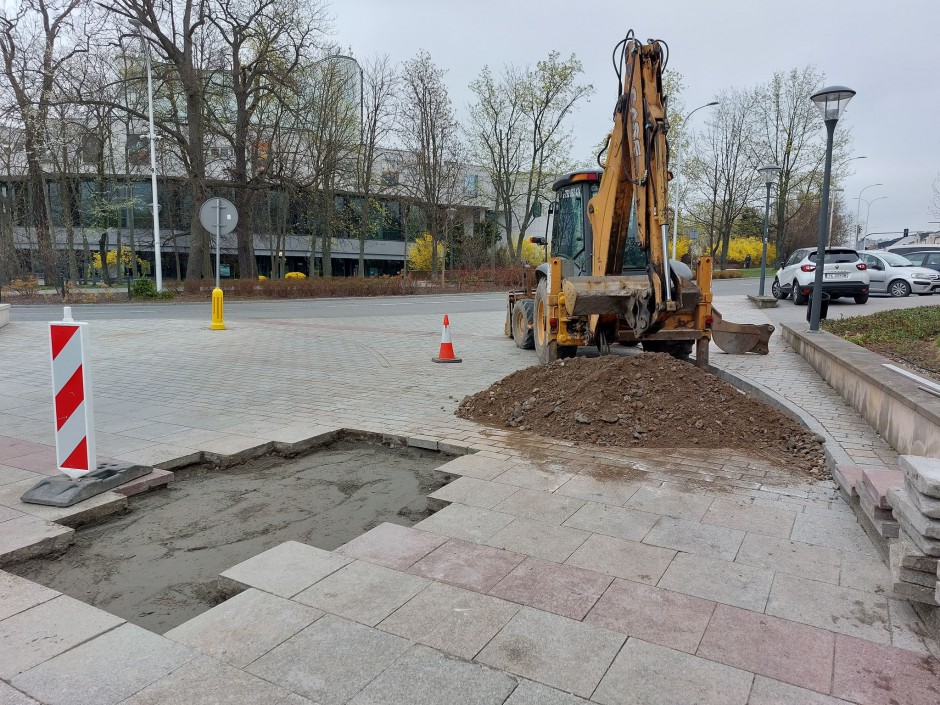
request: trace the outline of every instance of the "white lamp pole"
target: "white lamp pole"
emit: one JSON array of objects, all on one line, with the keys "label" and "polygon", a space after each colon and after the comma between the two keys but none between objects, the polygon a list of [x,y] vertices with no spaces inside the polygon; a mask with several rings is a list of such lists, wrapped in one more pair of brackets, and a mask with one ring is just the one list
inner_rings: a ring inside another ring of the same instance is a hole
[{"label": "white lamp pole", "polygon": [[856,230],[855,245],[856,249],[859,249],[861,240],[859,236],[860,234],[858,227],[860,222],[860,205],[862,200],[862,196],[865,190],[869,188],[884,185],[880,183],[872,184],[865,187],[860,191],[856,200],[858,200],[856,216],[855,222]]},{"label": "white lamp pole", "polygon": [[156,142],[153,103],[153,92],[151,63],[149,47],[141,32],[141,23],[137,20],[131,20],[131,24],[137,29],[145,55],[147,76],[148,98],[149,133],[151,173],[153,224],[155,263],[155,276],[156,288],[159,293],[163,290],[162,273],[161,240],[157,183],[156,150],[155,146]]},{"label": "white lamp pole", "polygon": [[[675,152],[675,169],[674,176],[677,180],[675,189],[676,193],[676,204],[674,210],[673,234],[672,249],[672,259],[676,259],[677,249],[677,232],[679,216],[680,190],[678,179],[680,160],[679,140],[677,138]],[[704,108],[718,105],[718,101],[713,101],[695,109],[688,114],[683,122],[683,127],[695,112]]]}]

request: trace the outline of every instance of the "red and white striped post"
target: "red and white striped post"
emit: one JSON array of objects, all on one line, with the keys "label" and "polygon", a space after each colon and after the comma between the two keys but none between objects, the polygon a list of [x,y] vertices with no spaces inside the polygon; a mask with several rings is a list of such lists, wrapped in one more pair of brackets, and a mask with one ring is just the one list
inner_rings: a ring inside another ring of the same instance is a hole
[{"label": "red and white striped post", "polygon": [[86,352],[86,333],[87,323],[73,321],[70,307],[65,307],[62,322],[50,322],[50,333],[54,403],[56,455],[58,470],[74,479],[81,477],[97,467],[94,432],[93,405],[90,364]]}]

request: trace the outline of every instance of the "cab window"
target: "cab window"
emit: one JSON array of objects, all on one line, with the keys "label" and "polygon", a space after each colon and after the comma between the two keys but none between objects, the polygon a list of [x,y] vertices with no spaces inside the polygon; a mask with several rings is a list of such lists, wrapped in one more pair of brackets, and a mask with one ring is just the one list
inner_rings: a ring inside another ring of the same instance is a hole
[{"label": "cab window", "polygon": [[582,199],[582,191],[580,183],[558,190],[556,197],[557,199],[551,245],[552,255],[575,260],[584,253],[584,205]]}]

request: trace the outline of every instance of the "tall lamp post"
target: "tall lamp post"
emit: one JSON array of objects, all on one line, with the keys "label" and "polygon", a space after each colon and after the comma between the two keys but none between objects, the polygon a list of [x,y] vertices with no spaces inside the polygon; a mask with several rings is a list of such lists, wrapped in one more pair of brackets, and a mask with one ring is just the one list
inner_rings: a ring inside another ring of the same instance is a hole
[{"label": "tall lamp post", "polygon": [[867,205],[865,232],[864,236],[862,239],[862,249],[865,249],[867,246],[867,239],[869,231],[870,208],[873,203],[879,200],[887,199],[887,196],[883,196],[870,200],[872,201],[866,201]]},{"label": "tall lamp post", "polygon": [[[677,232],[679,216],[680,188],[677,180],[675,189],[676,195],[675,217],[673,223],[672,259],[676,259],[677,251]],[[687,123],[694,113],[707,107],[718,105],[718,101],[712,101],[693,110],[689,113],[683,121],[683,125]],[[677,176],[679,172],[680,156],[679,142],[677,139],[675,150],[675,169],[674,176]]]},{"label": "tall lamp post", "polygon": [[766,165],[757,170],[764,177],[766,188],[765,211],[763,234],[760,278],[759,287],[759,296],[765,296],[765,283],[768,239],[769,231],[769,219],[770,195],[772,186],[777,180],[781,167],[774,165]]},{"label": "tall lamp post", "polygon": [[843,86],[829,86],[812,95],[811,99],[820,111],[827,129],[827,141],[820,213],[815,276],[811,305],[810,332],[819,331],[822,297],[822,288],[825,258],[825,250],[828,237],[828,213],[834,130],[838,121],[852,97],[857,93],[853,90]]},{"label": "tall lamp post", "polygon": [[857,250],[860,246],[860,232],[859,228],[860,214],[860,206],[863,193],[869,188],[884,185],[880,183],[866,185],[859,193],[858,197],[854,200],[858,200],[855,223],[856,229],[856,233],[855,244]]},{"label": "tall lamp post", "polygon": [[159,214],[157,183],[156,152],[156,140],[153,105],[153,92],[151,62],[149,46],[142,34],[142,25],[140,21],[131,19],[130,23],[137,31],[137,35],[140,39],[146,62],[148,97],[149,136],[150,152],[154,245],[155,263],[155,278],[156,288],[159,293],[163,290],[161,249],[161,236]]}]

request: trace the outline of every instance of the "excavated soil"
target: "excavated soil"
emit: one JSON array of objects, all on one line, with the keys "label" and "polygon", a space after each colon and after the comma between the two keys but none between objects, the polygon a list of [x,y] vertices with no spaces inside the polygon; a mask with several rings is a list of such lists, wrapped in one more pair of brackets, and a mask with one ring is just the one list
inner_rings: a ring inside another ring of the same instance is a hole
[{"label": "excavated soil", "polygon": [[661,353],[646,353],[639,355],[568,359],[543,366],[539,365],[515,372],[475,395],[464,398],[456,412],[459,417],[494,426],[512,427],[546,436],[607,446],[657,448],[706,448],[737,449],[775,461],[789,469],[816,476],[822,475],[825,465],[823,439],[780,412],[691,364]]}]

